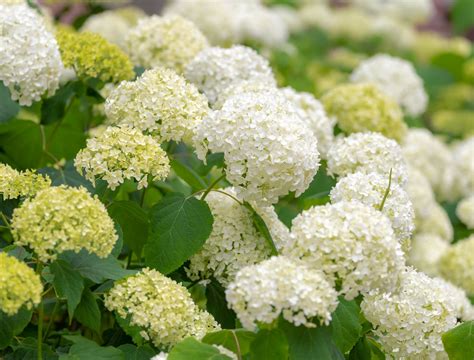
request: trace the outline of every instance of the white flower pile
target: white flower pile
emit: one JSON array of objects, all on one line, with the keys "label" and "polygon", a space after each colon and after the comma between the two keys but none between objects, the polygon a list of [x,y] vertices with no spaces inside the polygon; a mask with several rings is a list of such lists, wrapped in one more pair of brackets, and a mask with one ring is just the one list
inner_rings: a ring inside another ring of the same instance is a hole
[{"label": "white flower pile", "polygon": [[419,233],[414,236],[412,240],[411,247],[407,261],[407,263],[413,266],[417,269],[431,276],[439,276],[438,261],[450,245],[438,235],[429,233]]},{"label": "white flower pile", "polygon": [[21,105],[29,106],[35,101],[39,101],[43,95],[52,96],[58,88],[60,76],[63,70],[63,66],[57,43],[53,35],[47,30],[44,19],[34,10],[25,4],[0,5],[0,79],[9,89],[13,100],[18,100]]},{"label": "white flower pile", "polygon": [[[264,238],[255,227],[250,211],[231,197],[220,192],[210,192],[205,199],[211,210],[214,219],[212,232],[201,250],[190,258],[190,264],[186,272],[193,281],[202,278],[208,278],[212,276],[218,280],[221,284],[226,285],[233,279],[238,270],[246,266],[258,263],[271,256],[271,248]],[[284,224],[279,221],[273,207],[266,207],[256,210],[265,222],[277,247],[281,246],[289,238],[289,231]],[[236,194],[232,187],[221,190],[235,198]]]},{"label": "white flower pile", "polygon": [[410,165],[408,168],[408,180],[405,188],[411,200],[415,213],[415,217],[418,222],[420,222],[428,217],[431,213],[432,207],[435,202],[435,196],[430,183],[424,175],[420,171]]},{"label": "white flower pile", "polygon": [[340,179],[330,193],[331,202],[349,201],[353,200],[358,201],[379,210],[383,202],[382,212],[389,218],[396,236],[402,245],[403,251],[408,251],[410,246],[410,238],[414,228],[414,210],[408,195],[404,189],[396,183],[391,182],[389,191],[384,202],[384,199],[389,185],[389,177],[376,173],[369,173],[367,174],[356,172]]},{"label": "white flower pile", "polygon": [[255,329],[258,323],[271,324],[280,316],[297,326],[303,325],[307,327],[315,327],[310,318],[316,317],[321,323],[328,324],[331,320],[331,314],[336,308],[338,303],[336,290],[332,288],[320,271],[309,268],[299,261],[286,258],[282,256],[277,256],[257,264],[246,267],[238,272],[235,279],[226,290],[226,298],[230,308],[234,310],[243,326],[248,329]]},{"label": "white flower pile", "polygon": [[465,224],[468,229],[474,229],[474,195],[471,196],[466,198],[460,201],[456,209],[456,214],[459,219]]},{"label": "white flower pile", "polygon": [[276,203],[279,197],[294,191],[297,197],[307,189],[319,167],[319,154],[317,148],[317,139],[299,116],[293,105],[281,95],[262,93],[257,94],[245,94],[229,99],[222,108],[203,120],[197,128],[194,140],[197,156],[204,161],[207,152],[223,152],[226,165],[226,178],[236,189],[237,194],[245,200],[267,205]]},{"label": "white flower pile", "polygon": [[369,173],[374,172],[380,174],[388,179],[392,169],[392,181],[403,186],[407,182],[408,172],[407,167],[402,155],[402,150],[396,141],[389,139],[378,133],[368,133],[354,133],[347,137],[337,138],[328,152],[328,172],[332,175],[344,176],[356,172]]},{"label": "white flower pile", "polygon": [[136,27],[132,28],[128,33],[125,39],[125,47],[133,62],[138,65],[148,68],[152,68],[162,66],[172,69],[179,73],[183,72],[186,65],[202,50],[208,46],[207,39],[192,22],[177,15],[173,15],[161,17],[156,15],[151,16],[151,17],[140,19]]},{"label": "white flower pile", "polygon": [[421,115],[426,109],[428,102],[428,97],[424,89],[422,79],[419,77],[411,63],[405,60],[384,54],[378,54],[366,60],[365,60],[355,69],[351,75],[351,81],[357,83],[369,82],[374,84],[382,90],[386,94],[394,99],[404,110],[408,115],[415,116]]},{"label": "white flower pile", "polygon": [[373,291],[365,297],[361,304],[361,308],[366,319],[372,323],[375,328],[374,332],[386,353],[391,355],[398,359],[432,359],[446,357],[442,343],[441,336],[456,325],[456,318],[457,312],[443,283],[438,280],[430,278],[424,274],[408,268],[400,277],[400,283],[397,292],[385,292]]},{"label": "white flower pile", "polygon": [[292,237],[290,242],[285,246],[284,255],[300,258],[312,268],[322,270],[333,283],[341,282],[341,293],[349,300],[355,298],[359,293],[365,294],[374,289],[392,290],[396,284],[397,278],[404,265],[403,252],[395,236],[388,218],[380,212],[368,206],[356,201],[342,201],[337,203],[313,207],[301,213],[293,220],[291,233]]},{"label": "white flower pile", "polygon": [[466,293],[463,289],[458,287],[451,283],[441,278],[436,278],[437,282],[445,287],[445,294],[447,295],[450,302],[454,307],[456,312],[456,317],[464,321],[469,321],[474,320],[474,306],[469,299]]},{"label": "white flower pile", "polygon": [[127,179],[133,179],[138,182],[138,189],[148,186],[148,175],[154,180],[161,180],[166,178],[170,170],[168,158],[165,151],[161,149],[160,144],[155,141],[151,136],[142,134],[140,130],[128,127],[109,127],[100,135],[87,140],[87,147],[78,152],[74,162],[77,170],[81,173],[85,170],[85,177],[94,184],[96,177],[106,181],[109,187],[113,190],[121,184]]},{"label": "white flower pile", "polygon": [[456,144],[452,150],[452,157],[454,177],[453,186],[446,189],[449,192],[453,192],[455,197],[466,197],[474,194],[474,162],[473,158],[474,150],[474,136],[472,136]]},{"label": "white flower pile", "polygon": [[453,239],[453,227],[450,220],[448,215],[444,208],[436,202],[433,202],[430,206],[430,211],[428,216],[422,219],[415,219],[416,232],[421,233],[427,233],[436,235],[440,237],[449,244]]},{"label": "white flower pile", "polygon": [[276,84],[274,76],[267,60],[259,55],[252,49],[248,47],[238,45],[227,49],[215,47],[207,48],[202,51],[186,66],[185,77],[194,84],[206,95],[211,105],[217,101],[220,95],[225,89],[234,84],[241,81],[250,80],[266,84],[270,87],[275,87]]},{"label": "white flower pile", "polygon": [[157,68],[144,72],[141,77],[134,81],[125,81],[115,88],[107,98],[105,105],[105,112],[110,123],[115,125],[127,125],[156,136],[159,142],[166,140],[185,141],[190,141],[194,133],[195,126],[202,121],[209,111],[207,100],[203,95],[199,93],[194,85],[187,83],[185,79],[171,70],[164,68]]}]

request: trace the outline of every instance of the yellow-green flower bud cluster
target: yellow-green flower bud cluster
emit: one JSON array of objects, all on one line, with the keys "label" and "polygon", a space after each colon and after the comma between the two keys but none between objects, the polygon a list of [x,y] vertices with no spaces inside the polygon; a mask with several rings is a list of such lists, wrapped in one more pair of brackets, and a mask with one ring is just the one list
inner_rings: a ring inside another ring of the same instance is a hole
[{"label": "yellow-green flower bud cluster", "polygon": [[130,320],[131,325],[138,326],[143,329],[140,334],[144,339],[152,341],[155,346],[167,349],[187,337],[192,336],[200,339],[209,332],[220,330],[220,326],[208,312],[199,309],[192,299],[187,289],[173,280],[152,269],[144,268],[138,273],[116,283],[105,298],[104,304],[111,311],[116,311],[121,318]]},{"label": "yellow-green flower bud cluster", "polygon": [[41,190],[47,188],[51,185],[51,181],[49,177],[38,174],[31,170],[22,171],[18,171],[5,164],[0,164],[0,194],[2,194],[4,199],[14,199],[22,196],[31,197]]},{"label": "yellow-green flower bud cluster", "polygon": [[85,171],[86,178],[94,184],[96,176],[106,181],[109,187],[113,190],[127,179],[135,179],[138,183],[138,189],[148,186],[148,174],[155,180],[161,180],[167,177],[170,169],[169,164],[169,160],[165,151],[160,146],[151,136],[142,134],[140,130],[128,127],[109,127],[100,135],[87,140],[87,147],[79,152],[75,159],[75,166],[79,172]]},{"label": "yellow-green flower bud cluster", "polygon": [[0,252],[0,311],[10,316],[15,315],[23,305],[30,309],[41,301],[41,295],[43,288],[40,278],[33,270],[24,263],[11,256],[7,255],[6,253]]},{"label": "yellow-green flower bud cluster", "polygon": [[30,247],[42,261],[54,260],[59,253],[69,250],[77,252],[84,249],[101,257],[105,257],[110,254],[118,238],[113,221],[109,216],[105,207],[97,197],[92,197],[85,188],[73,188],[62,185],[58,187],[51,187],[41,191],[32,199],[28,199],[18,208],[14,210],[11,224],[13,237],[16,244]]}]

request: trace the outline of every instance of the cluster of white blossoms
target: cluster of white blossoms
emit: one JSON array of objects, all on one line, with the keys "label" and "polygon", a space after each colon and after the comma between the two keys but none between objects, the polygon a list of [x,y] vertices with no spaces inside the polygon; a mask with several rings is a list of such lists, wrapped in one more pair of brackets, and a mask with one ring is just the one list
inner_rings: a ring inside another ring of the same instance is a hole
[{"label": "cluster of white blossoms", "polygon": [[419,77],[411,63],[405,60],[384,54],[378,54],[366,60],[365,60],[355,69],[351,75],[351,81],[356,83],[367,82],[375,84],[378,87],[386,94],[393,98],[404,110],[408,115],[415,116],[422,114],[426,109],[428,102],[428,97],[424,89],[422,79]]},{"label": "cluster of white blossoms", "polygon": [[161,149],[160,144],[155,141],[151,136],[142,134],[140,130],[128,127],[109,127],[100,135],[87,140],[87,147],[77,153],[74,163],[79,173],[85,172],[85,177],[94,184],[97,177],[107,182],[109,187],[113,190],[127,179],[135,179],[138,183],[138,189],[148,186],[148,176],[152,177],[153,181],[165,179],[168,175],[170,170],[169,161],[165,151]]},{"label": "cluster of white blossoms", "polygon": [[474,320],[474,306],[469,299],[466,293],[463,289],[458,287],[451,283],[439,277],[435,279],[439,285],[444,286],[445,290],[445,294],[448,298],[451,304],[454,306],[457,318],[463,321],[469,321]]},{"label": "cluster of white blossoms", "polygon": [[387,217],[373,208],[356,201],[341,201],[334,204],[328,204],[324,206],[316,206],[304,211],[293,220],[291,233],[292,237],[284,249],[284,255],[300,258],[312,268],[321,270],[335,283],[341,282],[341,293],[349,300],[354,298],[360,294],[367,294],[371,289],[393,290],[396,284],[397,278],[404,265],[403,252]]},{"label": "cluster of white blossoms", "polygon": [[[205,199],[211,210],[214,219],[212,231],[201,250],[190,258],[189,268],[185,270],[192,280],[212,277],[216,278],[221,284],[226,285],[233,279],[238,270],[246,266],[258,263],[272,255],[270,246],[256,228],[250,211],[231,197],[220,192],[210,192]],[[289,231],[284,224],[279,221],[273,207],[255,208],[265,222],[278,249],[289,238]],[[232,187],[220,190],[236,198],[236,192]]]},{"label": "cluster of white blossoms", "polygon": [[17,171],[8,165],[0,163],[0,193],[4,199],[12,199],[24,196],[27,197],[31,197],[41,190],[47,188],[51,185],[51,179],[47,176],[38,174],[31,170],[21,171]]},{"label": "cluster of white blossoms", "polygon": [[129,319],[131,325],[143,328],[140,334],[144,339],[152,341],[155,346],[167,349],[189,336],[200,339],[209,332],[220,330],[220,326],[208,312],[199,309],[192,299],[190,294],[186,288],[155,270],[144,268],[137,274],[116,282],[113,287],[105,296],[104,305],[111,311],[115,311],[123,319]]},{"label": "cluster of white blossoms", "polygon": [[202,50],[209,46],[206,38],[192,22],[177,15],[173,15],[161,17],[156,15],[138,20],[137,26],[130,30],[125,39],[125,47],[127,52],[135,64],[148,68],[152,68],[162,66],[172,69],[179,73],[183,72],[186,65]]},{"label": "cluster of white blossoms", "polygon": [[365,296],[361,304],[362,311],[367,320],[371,322],[375,328],[374,332],[378,341],[386,352],[400,359],[433,359],[445,356],[441,336],[456,325],[457,312],[446,290],[444,283],[436,279],[432,279],[420,272],[407,268],[400,276],[400,283],[396,292],[382,292],[374,290]]},{"label": "cluster of white blossoms", "polygon": [[468,229],[474,229],[474,195],[471,195],[471,196],[464,199],[459,202],[457,207],[456,210],[456,214],[459,219],[465,224]]},{"label": "cluster of white blossoms", "polygon": [[101,257],[107,257],[111,252],[118,238],[112,219],[108,215],[106,208],[97,197],[92,197],[84,187],[74,188],[62,185],[57,187],[51,187],[38,192],[34,198],[25,200],[22,205],[14,210],[11,223],[12,233],[15,244],[30,247],[36,254],[40,260],[45,262],[56,259],[57,254],[70,250],[77,252],[84,249]]},{"label": "cluster of white blossoms", "polygon": [[344,176],[356,172],[369,173],[373,172],[378,173],[389,178],[390,170],[392,170],[392,181],[403,186],[405,185],[408,177],[408,170],[400,147],[396,141],[389,139],[378,133],[358,133],[352,134],[347,137],[341,137],[337,138],[328,152],[328,174],[333,175]]},{"label": "cluster of white blossoms", "polygon": [[389,177],[376,173],[369,173],[367,174],[356,172],[340,179],[330,193],[331,202],[348,201],[355,200],[381,211],[389,218],[396,236],[400,242],[404,251],[407,252],[410,246],[410,238],[414,228],[414,211],[408,195],[404,189],[396,183],[391,183],[389,188]]},{"label": "cluster of white blossoms", "polygon": [[279,197],[295,191],[297,197],[307,189],[319,167],[319,155],[317,147],[317,140],[305,123],[299,116],[293,105],[281,95],[265,93],[245,94],[227,100],[221,109],[211,114],[198,125],[194,141],[197,155],[201,160],[205,160],[207,152],[224,152],[226,178],[234,186],[239,197],[265,205],[276,203]]},{"label": "cluster of white blossoms", "polygon": [[315,316],[318,321],[327,325],[331,320],[331,314],[336,308],[338,303],[336,290],[332,288],[321,272],[310,268],[298,260],[277,256],[257,264],[246,267],[239,271],[234,280],[226,289],[226,298],[230,308],[234,310],[243,326],[248,329],[255,329],[258,323],[271,324],[280,316],[297,326],[303,325],[307,327],[315,327],[311,320]]},{"label": "cluster of white blossoms", "polygon": [[430,210],[428,215],[424,219],[419,219],[415,218],[415,222],[416,232],[421,233],[426,233],[438,235],[441,238],[448,243],[453,240],[453,227],[450,220],[448,215],[444,208],[436,202],[433,202],[430,206]]},{"label": "cluster of white blossoms", "polygon": [[106,100],[105,109],[108,121],[115,125],[127,125],[157,137],[157,141],[169,140],[190,142],[195,128],[209,112],[208,102],[204,95],[200,94],[194,85],[187,83],[185,79],[171,70],[164,68],[157,68],[144,72],[140,78],[132,82],[125,81],[113,90]]},{"label": "cluster of white blossoms", "polygon": [[451,187],[447,187],[447,191],[455,194],[451,195],[458,198],[467,197],[474,194],[474,163],[473,159],[474,149],[474,135],[460,142],[455,144],[452,150],[452,155],[451,159],[453,166],[452,171],[454,175],[453,183]]},{"label": "cluster of white blossoms", "polygon": [[227,49],[215,47],[211,47],[203,50],[186,66],[185,76],[189,81],[197,86],[199,90],[204,93],[212,106],[219,98],[220,94],[224,92],[228,87],[238,82],[249,80],[266,84],[270,87],[276,87],[276,82],[273,73],[267,60],[259,55],[256,51],[248,47],[237,45]]},{"label": "cluster of white blossoms", "polygon": [[448,242],[447,242],[438,235],[430,233],[419,233],[414,236],[412,240],[411,247],[407,261],[411,265],[417,269],[431,276],[439,276],[438,262],[449,246]]},{"label": "cluster of white blossoms", "polygon": [[18,100],[21,105],[29,106],[35,101],[39,101],[43,95],[49,96],[53,95],[59,85],[60,76],[63,70],[63,66],[57,43],[53,35],[46,28],[44,19],[33,9],[25,4],[0,5],[0,79],[9,89],[13,100]]},{"label": "cluster of white blossoms", "polygon": [[409,196],[413,206],[415,212],[415,216],[416,220],[420,222],[424,219],[428,217],[431,211],[432,207],[431,207],[435,202],[435,197],[431,185],[427,179],[420,171],[410,165],[408,168],[408,180],[405,188]]}]

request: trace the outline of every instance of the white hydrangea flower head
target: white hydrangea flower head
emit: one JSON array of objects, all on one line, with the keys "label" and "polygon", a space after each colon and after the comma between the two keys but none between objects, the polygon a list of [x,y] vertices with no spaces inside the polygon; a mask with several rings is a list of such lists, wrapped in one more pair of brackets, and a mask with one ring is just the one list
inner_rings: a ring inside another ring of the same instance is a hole
[{"label": "white hydrangea flower head", "polygon": [[152,360],[167,360],[168,356],[168,353],[164,352],[160,352],[160,353],[156,355],[149,359]]},{"label": "white hydrangea flower head", "polygon": [[185,76],[188,80],[196,85],[207,97],[211,105],[215,103],[218,99],[220,94],[228,87],[237,82],[248,80],[265,83],[270,87],[276,87],[276,82],[268,61],[251,48],[239,45],[237,45],[227,49],[214,47],[207,48],[200,52],[186,67]]},{"label": "white hydrangea flower head", "polygon": [[370,22],[371,28],[370,33],[374,36],[380,38],[387,47],[394,48],[402,51],[412,48],[415,40],[416,30],[411,26],[396,19],[383,14],[375,17],[371,17],[372,21]]},{"label": "white hydrangea flower head", "polygon": [[389,219],[380,212],[364,204],[354,201],[341,201],[334,204],[328,204],[324,206],[316,206],[304,211],[293,220],[291,233],[292,237],[284,249],[284,255],[300,258],[314,269],[322,270],[333,283],[341,282],[341,293],[345,295],[346,299],[350,300],[361,294],[366,294],[372,289],[379,288],[389,291],[393,289],[396,284],[397,278],[404,265],[404,256],[399,243],[395,236]]},{"label": "white hydrangea flower head", "polygon": [[432,0],[386,0],[351,0],[354,4],[370,14],[379,15],[386,15],[411,24],[417,24],[428,20],[433,14],[435,10]]},{"label": "white hydrangea flower head", "polygon": [[3,199],[12,199],[25,196],[26,197],[33,197],[40,190],[47,188],[51,185],[51,179],[47,176],[39,174],[32,170],[18,171],[8,165],[0,163],[0,193],[3,197]]},{"label": "white hydrangea flower head", "polygon": [[415,217],[417,221],[421,221],[427,218],[431,212],[433,203],[435,202],[435,196],[430,183],[424,175],[418,170],[411,166],[408,166],[408,180],[405,188],[409,196],[413,206],[415,213]]},{"label": "white hydrangea flower head", "polygon": [[457,207],[456,210],[456,214],[459,219],[465,224],[468,229],[474,229],[474,195],[471,195],[471,196],[464,199],[459,202]]},{"label": "white hydrangea flower head", "polygon": [[394,99],[403,109],[408,115],[415,116],[421,115],[426,109],[428,102],[428,97],[424,89],[422,80],[415,70],[412,64],[405,60],[385,54],[378,54],[363,61],[352,73],[350,78],[352,82],[359,83],[373,83],[378,87],[386,94]]},{"label": "white hydrangea flower head", "polygon": [[446,356],[442,342],[441,337],[445,332],[456,326],[456,310],[445,290],[444,284],[408,267],[400,276],[400,283],[396,292],[386,292],[374,291],[366,295],[361,304],[361,308],[364,315],[373,325],[375,334],[384,351],[398,359],[433,359]]},{"label": "white hydrangea flower head", "polygon": [[238,360],[238,358],[236,354],[225,347],[221,345],[219,345],[213,344],[212,346],[218,349],[220,354],[225,356],[231,360]]},{"label": "white hydrangea flower head", "polygon": [[452,150],[452,159],[454,167],[454,173],[455,177],[454,184],[454,189],[449,187],[448,191],[453,191],[458,194],[459,197],[466,197],[474,194],[474,162],[473,158],[474,150],[474,136],[472,136],[456,144]]},{"label": "white hydrangea flower head", "polygon": [[113,90],[106,100],[105,111],[111,125],[128,125],[156,137],[159,142],[171,140],[189,142],[194,134],[195,128],[209,112],[209,108],[206,97],[198,92],[194,85],[187,83],[185,79],[171,70],[164,68],[157,68],[144,72],[140,78],[131,82],[125,81]]},{"label": "white hydrangea flower head", "polygon": [[[213,277],[226,287],[238,271],[246,266],[258,263],[270,257],[271,249],[264,238],[258,231],[253,223],[252,215],[249,210],[232,198],[220,192],[210,192],[205,199],[211,210],[214,220],[212,232],[201,250],[190,258],[189,268],[185,270],[192,280]],[[288,240],[289,231],[284,224],[279,221],[273,207],[257,208],[256,210],[266,223],[275,244],[279,248]],[[236,198],[236,192],[232,187],[221,190]]]},{"label": "white hydrangea flower head", "polygon": [[59,86],[59,81],[63,66],[57,43],[53,35],[47,30],[44,19],[33,9],[27,5],[14,3],[13,5],[0,4],[0,79],[10,91],[12,99],[17,101],[22,105],[29,106],[35,101],[39,101],[42,96],[52,96]]},{"label": "white hydrangea flower head", "polygon": [[474,295],[474,234],[467,238],[460,240],[454,244],[444,253],[439,262],[439,269],[442,276],[449,281],[465,290],[470,295]]},{"label": "white hydrangea flower head", "polygon": [[408,173],[407,167],[402,155],[402,150],[395,140],[389,139],[378,133],[368,132],[370,133],[356,133],[352,134],[347,137],[338,137],[328,151],[328,174],[333,175],[344,176],[356,172],[369,173],[373,172],[378,173],[388,178],[392,169],[392,181],[403,186],[406,184]]},{"label": "white hydrangea flower head", "polygon": [[226,298],[230,308],[234,310],[243,326],[248,329],[255,329],[258,323],[271,324],[280,316],[297,326],[303,325],[307,327],[315,327],[310,318],[317,317],[320,322],[327,325],[331,320],[331,314],[336,308],[338,303],[336,290],[332,288],[321,272],[310,268],[296,259],[291,259],[280,256],[276,256],[257,264],[245,267],[237,273],[235,280],[226,288]]},{"label": "white hydrangea flower head", "polygon": [[463,289],[458,287],[451,283],[441,278],[435,278],[437,282],[445,287],[445,293],[448,297],[449,300],[454,307],[456,311],[456,317],[463,321],[469,321],[474,320],[474,306],[469,299],[466,293]]},{"label": "white hydrangea flower head", "polygon": [[187,65],[199,52],[209,46],[206,38],[196,26],[190,21],[180,16],[176,15],[162,16],[153,15],[150,17],[144,18],[139,20],[137,26],[131,29],[128,33],[125,39],[125,48],[131,59],[135,64],[148,68],[160,67],[163,66],[172,69],[178,73],[182,73]]},{"label": "white hydrangea flower head", "polygon": [[160,146],[151,136],[142,134],[140,130],[125,126],[123,127],[109,127],[100,135],[87,140],[87,147],[78,152],[74,162],[76,169],[81,173],[85,172],[85,177],[94,184],[96,177],[100,178],[106,181],[109,187],[113,190],[127,179],[133,179],[138,182],[138,189],[148,186],[148,175],[154,180],[162,180],[166,178],[170,171],[169,160],[166,153]]},{"label": "white hydrangea flower head", "polygon": [[[389,187],[389,177],[376,173],[369,173],[367,174],[356,172],[340,179],[330,193],[331,202],[334,203],[341,201],[359,201],[379,211],[383,201],[382,212],[390,219],[394,232],[402,247],[405,252],[409,252],[411,235],[415,227],[414,222],[414,210],[408,195],[404,189],[396,183],[391,182]],[[384,200],[388,187],[389,191],[384,202]]]},{"label": "white hydrangea flower head", "polygon": [[410,251],[407,259],[407,263],[430,276],[439,276],[438,262],[441,257],[448,248],[449,244],[436,234],[426,233],[418,233],[413,237]]},{"label": "white hydrangea flower head", "polygon": [[209,332],[220,330],[220,326],[209,313],[201,309],[194,303],[188,290],[183,286],[153,269],[144,268],[139,273],[116,282],[113,287],[105,296],[104,304],[108,310],[117,312],[118,316],[124,319],[130,318],[130,324],[143,328],[141,335],[147,340],[151,340],[156,347],[168,349],[187,337],[192,336],[200,340]]},{"label": "white hydrangea flower head", "polygon": [[84,187],[74,188],[62,185],[57,187],[51,187],[40,191],[34,198],[25,200],[20,206],[14,210],[11,223],[12,233],[15,244],[22,246],[29,246],[43,262],[56,259],[57,254],[70,250],[77,252],[84,249],[103,258],[110,254],[118,238],[113,222],[107,212],[106,208],[97,197],[92,197]]},{"label": "white hydrangea flower head", "polygon": [[295,191],[297,197],[307,189],[319,167],[319,154],[317,148],[317,140],[300,117],[293,105],[282,96],[260,93],[258,94],[245,94],[229,99],[220,110],[214,112],[198,125],[194,141],[196,152],[199,158],[204,160],[207,152],[223,152],[226,166],[226,178],[236,189],[237,195],[247,201],[254,201],[262,205],[277,203],[279,197]]},{"label": "white hydrangea flower head", "polygon": [[216,102],[212,106],[213,110],[221,110],[225,102],[229,99],[233,97],[240,96],[243,94],[249,94],[270,93],[274,94],[279,92],[281,90],[275,86],[277,84],[269,84],[265,82],[257,81],[251,79],[249,80],[238,81],[231,84],[227,87],[220,93]]},{"label": "white hydrangea flower head", "polygon": [[437,235],[449,244],[453,239],[453,227],[450,220],[448,215],[444,208],[436,202],[433,202],[430,206],[430,211],[428,216],[422,219],[415,218],[415,226],[416,232],[421,233],[425,233]]},{"label": "white hydrangea flower head", "polygon": [[419,170],[429,181],[435,193],[439,193],[443,186],[443,173],[450,162],[451,156],[449,148],[440,140],[435,137],[428,129],[412,128],[408,132],[402,144],[403,155],[409,165]]}]

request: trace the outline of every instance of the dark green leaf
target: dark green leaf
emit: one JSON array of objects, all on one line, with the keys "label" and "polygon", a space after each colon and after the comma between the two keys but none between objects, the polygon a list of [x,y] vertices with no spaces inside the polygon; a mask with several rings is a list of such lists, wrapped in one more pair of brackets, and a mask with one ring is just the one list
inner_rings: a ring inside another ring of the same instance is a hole
[{"label": "dark green leaf", "polygon": [[228,356],[221,354],[219,350],[214,346],[202,343],[191,337],[186,339],[175,345],[171,351],[168,355],[168,360],[227,360],[231,359]]},{"label": "dark green leaf", "polygon": [[116,314],[115,318],[117,322],[124,332],[126,334],[130,336],[135,344],[139,345],[143,345],[145,341],[143,337],[139,334],[144,330],[140,327],[136,325],[131,325],[130,322],[130,316],[126,319],[123,318]]},{"label": "dark green leaf", "polygon": [[80,82],[69,82],[64,86],[59,89],[53,96],[48,98],[43,101],[41,109],[41,124],[49,124],[58,121],[64,117],[66,111],[66,107],[71,103],[72,98],[76,92],[78,87],[83,84]]},{"label": "dark green leaf", "polygon": [[50,167],[46,167],[38,170],[38,172],[44,174],[48,175],[51,179],[53,186],[66,185],[73,187],[77,187],[81,186],[85,187],[88,191],[92,193],[94,192],[94,188],[92,184],[77,172],[74,166],[73,161],[68,161],[64,167],[58,169]]},{"label": "dark green leaf", "polygon": [[9,121],[11,119],[19,112],[20,108],[19,104],[11,99],[11,95],[9,89],[4,85],[2,81],[0,81],[0,123]]},{"label": "dark green leaf", "polygon": [[360,339],[352,349],[349,355],[348,360],[385,360],[386,358],[385,354],[381,351],[378,344],[373,340],[364,336]]},{"label": "dark green leaf", "polygon": [[20,334],[30,321],[32,315],[32,311],[22,307],[17,314],[10,316],[0,311],[0,349],[4,349],[5,347],[9,346],[14,336]]},{"label": "dark green leaf", "polygon": [[289,355],[289,348],[287,340],[284,333],[279,329],[274,329],[270,330],[264,329],[259,331],[250,346],[250,360],[287,360]]},{"label": "dark green leaf", "polygon": [[336,310],[332,315],[331,327],[332,329],[332,337],[336,346],[340,349],[342,353],[346,353],[351,350],[358,340],[361,334],[362,328],[359,319],[360,308],[355,301],[348,301],[341,297],[339,299],[339,304]]},{"label": "dark green leaf", "polygon": [[181,194],[170,194],[165,197],[162,202],[155,205],[150,212],[150,228],[148,240],[145,246],[145,260],[147,265],[156,269],[165,274],[167,274],[180,267],[186,260],[200,249],[209,236],[212,230],[213,218],[209,207],[205,201],[199,200],[193,197],[185,197]]},{"label": "dark green leaf", "polygon": [[155,351],[150,347],[146,345],[137,347],[137,346],[130,344],[125,344],[118,347],[124,354],[125,356],[125,360],[148,360],[152,358],[155,354]]},{"label": "dark green leaf", "polygon": [[230,350],[236,354],[243,356],[249,353],[250,349],[250,345],[256,337],[256,333],[242,329],[233,329],[231,330],[223,330],[215,332],[208,333],[201,341],[208,344],[214,344],[223,346]]},{"label": "dark green leaf", "polygon": [[68,355],[62,355],[59,359],[66,360],[92,360],[90,359],[99,360],[125,360],[125,356],[122,351],[116,348],[112,347],[103,347],[99,346],[96,342],[92,341],[80,336],[64,336],[64,338],[74,343],[71,347],[69,351]]},{"label": "dark green leaf", "polygon": [[84,288],[84,283],[83,279],[79,273],[69,265],[70,264],[60,259],[53,262],[50,266],[50,271],[54,276],[53,285],[58,297],[66,299],[70,321],[72,318],[75,310],[81,300],[82,292]]},{"label": "dark green leaf", "polygon": [[171,166],[175,173],[183,180],[189,185],[190,185],[193,191],[197,191],[206,188],[207,186],[206,182],[191,168],[183,164],[176,160],[171,160]]},{"label": "dark green leaf", "polygon": [[445,349],[449,356],[449,360],[457,360],[474,359],[474,321],[468,321],[461,324],[442,335],[442,339]]},{"label": "dark green leaf", "polygon": [[251,214],[253,221],[255,227],[258,231],[265,239],[267,243],[271,250],[271,254],[274,255],[278,255],[278,252],[272,238],[271,234],[268,229],[268,228],[265,223],[265,222],[262,218],[253,208],[249,203],[245,202],[244,201],[244,205],[251,213]]},{"label": "dark green leaf", "polygon": [[100,334],[101,314],[97,301],[96,296],[87,288],[85,288],[82,294],[81,300],[75,311],[75,315],[76,319],[84,325]]},{"label": "dark green leaf", "polygon": [[211,279],[211,281],[206,287],[207,306],[207,310],[211,313],[219,324],[224,328],[229,328],[231,329],[235,327],[235,322],[236,316],[235,312],[230,309],[227,305],[225,294],[225,290],[220,283],[215,280],[216,279]]},{"label": "dark green leaf", "polygon": [[[7,360],[38,360],[37,339],[29,337],[22,340],[18,345],[12,346],[14,350],[13,354],[10,354],[4,358]],[[42,356],[43,360],[53,360],[58,359],[58,354],[54,353],[50,346],[43,342],[42,347]]]},{"label": "dark green leaf", "polygon": [[455,1],[452,7],[452,11],[451,15],[453,26],[456,32],[461,33],[465,31],[474,26],[474,5],[472,0],[455,0]]}]

